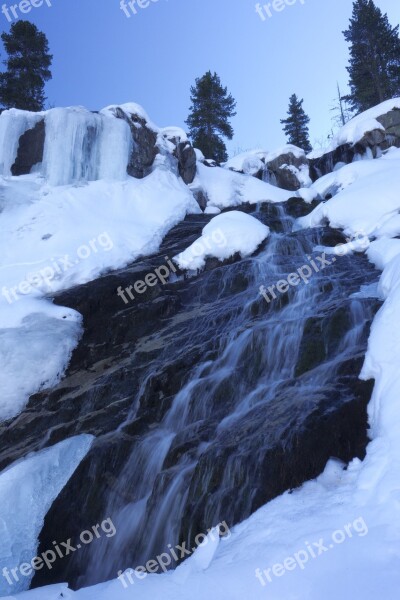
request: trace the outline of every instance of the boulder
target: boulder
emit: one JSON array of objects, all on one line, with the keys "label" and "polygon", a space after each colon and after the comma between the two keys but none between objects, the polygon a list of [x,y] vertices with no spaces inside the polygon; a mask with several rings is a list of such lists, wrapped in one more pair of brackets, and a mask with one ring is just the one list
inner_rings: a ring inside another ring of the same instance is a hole
[{"label": "boulder", "polygon": [[311,183],[308,172],[308,161],[304,153],[300,152],[296,148],[296,151],[292,151],[282,152],[271,160],[266,162],[263,180],[273,184],[280,188],[292,191],[296,191],[302,187],[306,187]]}]

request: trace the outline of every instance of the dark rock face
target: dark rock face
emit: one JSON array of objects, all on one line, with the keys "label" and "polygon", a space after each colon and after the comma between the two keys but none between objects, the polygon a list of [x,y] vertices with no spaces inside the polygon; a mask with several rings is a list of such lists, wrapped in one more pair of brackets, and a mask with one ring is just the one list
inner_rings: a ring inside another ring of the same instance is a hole
[{"label": "dark rock face", "polygon": [[287,214],[294,218],[299,218],[305,216],[309,214],[320,204],[320,200],[314,200],[310,203],[305,202],[302,198],[293,197],[288,200],[285,204],[285,210]]},{"label": "dark rock face", "polygon": [[133,147],[127,170],[129,175],[136,178],[143,178],[150,173],[153,163],[158,151],[156,147],[157,133],[149,128],[145,120],[136,114],[127,115],[121,108],[116,107],[115,112],[115,117],[125,120],[128,124],[131,130],[133,142]]},{"label": "dark rock face", "polygon": [[349,144],[345,144],[335,149],[334,151],[327,153],[316,159],[310,159],[310,176],[313,182],[324,175],[332,172],[337,164],[340,163],[350,164],[353,160],[357,152],[355,148]]},{"label": "dark rock face", "polygon": [[11,167],[11,171],[14,176],[29,174],[33,166],[43,161],[43,157],[45,138],[45,122],[43,118],[32,128],[28,130],[20,137],[17,156],[15,162]]}]

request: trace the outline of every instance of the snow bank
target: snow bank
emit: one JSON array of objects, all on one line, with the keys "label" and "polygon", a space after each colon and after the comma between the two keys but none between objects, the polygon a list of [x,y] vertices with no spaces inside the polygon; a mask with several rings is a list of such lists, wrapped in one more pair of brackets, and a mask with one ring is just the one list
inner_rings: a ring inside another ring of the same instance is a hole
[{"label": "snow bank", "polygon": [[330,145],[325,149],[313,151],[308,155],[308,159],[316,159],[329,152],[333,151],[338,147],[345,144],[355,145],[363,138],[365,134],[374,130],[380,130],[385,131],[383,125],[376,119],[394,109],[400,109],[400,98],[395,98],[386,101],[356,116],[343,126],[332,139]]},{"label": "snow bank", "polygon": [[188,248],[173,259],[181,269],[194,270],[203,268],[207,258],[215,257],[222,261],[238,253],[243,257],[251,255],[269,235],[269,228],[254,217],[238,211],[231,211],[214,217],[204,228],[201,237]]},{"label": "snow bank", "polygon": [[247,202],[251,204],[264,201],[275,202],[283,202],[294,196],[296,193],[283,190],[250,176],[237,173],[224,168],[214,167],[207,167],[198,162],[197,167],[197,174],[192,186],[203,190],[207,196],[209,200],[208,204],[220,208],[234,207]]},{"label": "snow bank", "polygon": [[[0,553],[3,572],[0,576],[0,594],[5,595],[28,589],[33,574],[24,576],[19,572],[19,580],[10,585],[4,574],[4,568],[12,569],[32,560],[36,555],[38,547],[38,538],[43,525],[45,516],[51,505],[87,453],[94,438],[89,435],[80,435],[63,441],[51,447],[38,452],[13,464],[0,474]],[[56,540],[61,542],[66,540]]]}]

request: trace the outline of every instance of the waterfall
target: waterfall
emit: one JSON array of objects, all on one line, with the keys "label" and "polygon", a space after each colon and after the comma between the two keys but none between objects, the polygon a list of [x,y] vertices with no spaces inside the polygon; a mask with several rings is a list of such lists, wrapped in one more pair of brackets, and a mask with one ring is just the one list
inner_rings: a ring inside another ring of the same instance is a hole
[{"label": "waterfall", "polygon": [[[265,248],[255,256],[225,267],[204,272],[191,284],[190,294],[181,296],[186,318],[168,323],[160,334],[166,345],[144,375],[128,416],[120,430],[141,417],[141,402],[154,379],[172,359],[177,361],[195,347],[202,348],[202,358],[194,364],[161,419],[136,440],[106,502],[106,513],[112,515],[122,534],[90,548],[85,557],[84,575],[79,579],[79,585],[87,585],[115,576],[120,569],[141,565],[167,548],[184,540],[191,544],[195,535],[224,520],[230,525],[248,516],[268,499],[285,489],[285,475],[278,485],[268,480],[269,467],[265,457],[276,457],[279,448],[288,448],[317,411],[329,414],[346,402],[346,377],[341,374],[363,355],[374,308],[368,301],[351,296],[359,284],[357,266],[345,256],[340,263],[314,274],[308,283],[291,289],[268,304],[259,294],[260,285],[271,285],[303,265],[323,239],[323,230],[292,231],[293,221],[280,206],[271,208],[256,207],[256,217],[276,226]],[[322,334],[314,333],[315,349],[306,336],[313,330]],[[364,274],[366,279],[374,276],[372,268]],[[179,340],[178,346],[170,345],[174,337]]]}]

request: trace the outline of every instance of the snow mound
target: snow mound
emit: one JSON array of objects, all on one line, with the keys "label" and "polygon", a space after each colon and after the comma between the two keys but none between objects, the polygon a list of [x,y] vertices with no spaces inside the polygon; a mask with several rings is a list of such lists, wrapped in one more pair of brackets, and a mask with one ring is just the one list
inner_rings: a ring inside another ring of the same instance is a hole
[{"label": "snow mound", "polygon": [[254,217],[238,211],[231,211],[214,217],[204,228],[201,237],[188,248],[173,259],[181,269],[196,270],[203,268],[207,258],[215,257],[222,261],[238,253],[244,258],[254,253],[259,246],[269,235],[269,228]]},{"label": "snow mound", "polygon": [[192,186],[203,190],[208,198],[208,205],[217,206],[219,209],[237,206],[243,203],[247,203],[254,204],[260,202],[283,202],[294,196],[295,193],[280,189],[272,185],[259,180],[253,177],[234,172],[224,168],[216,167],[207,167],[198,162],[197,167],[197,174]]},{"label": "snow mound", "polygon": [[[30,563],[36,555],[38,547],[38,538],[43,525],[45,516],[54,500],[63,488],[89,450],[94,438],[89,435],[80,435],[63,441],[49,448],[42,450],[14,463],[0,474],[0,553],[2,566],[11,569],[19,566],[23,563]],[[10,585],[3,574],[0,578],[0,594],[4,595],[14,593],[28,589],[33,574],[26,576],[19,575],[19,580]]]}]

